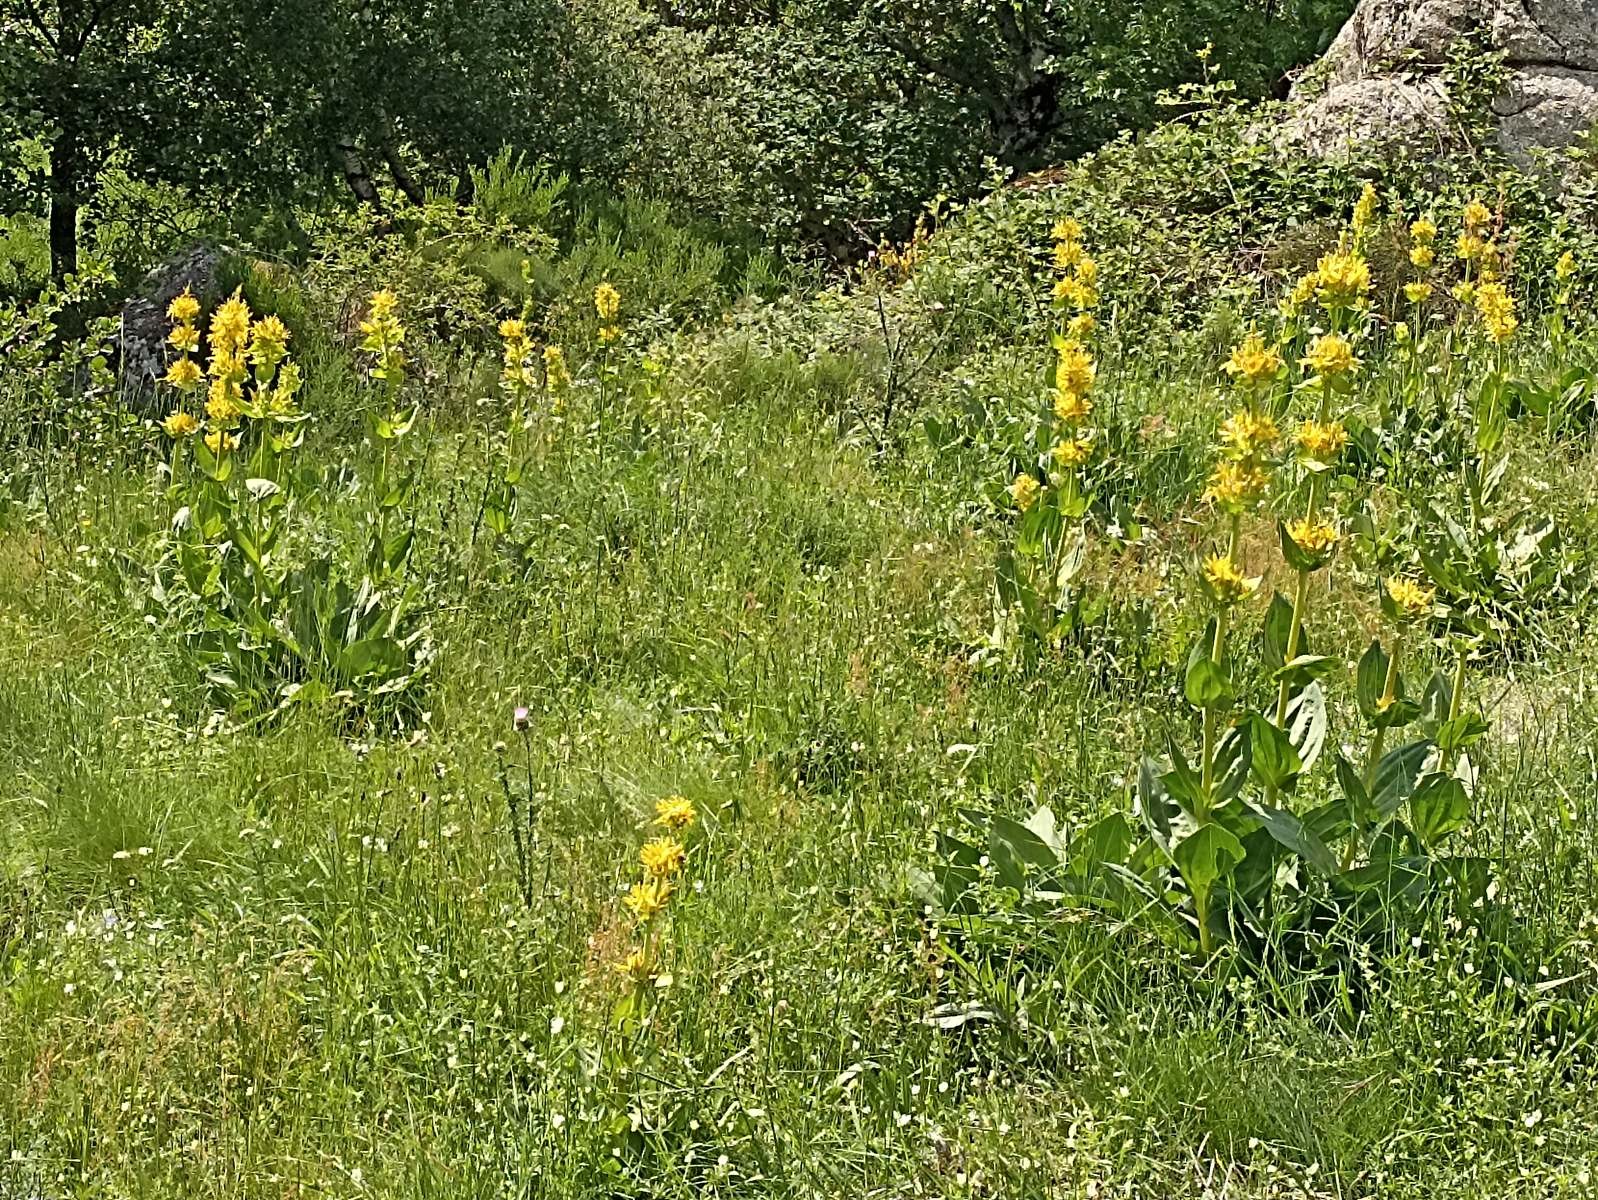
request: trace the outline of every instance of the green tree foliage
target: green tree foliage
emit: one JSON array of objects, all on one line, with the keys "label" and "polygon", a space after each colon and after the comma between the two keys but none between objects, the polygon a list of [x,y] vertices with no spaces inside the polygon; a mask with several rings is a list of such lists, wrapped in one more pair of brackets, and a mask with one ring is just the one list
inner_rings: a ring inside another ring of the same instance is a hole
[{"label": "green tree foliage", "polygon": [[744,67],[732,72],[760,154],[753,168],[755,189],[780,223],[836,245],[873,239],[883,226],[902,228],[919,204],[940,190],[967,192],[982,179],[985,157],[1019,173],[1089,151],[1123,130],[1152,124],[1160,91],[1200,77],[1202,53],[1246,95],[1265,95],[1327,43],[1351,8],[1349,0],[875,0],[793,0],[789,3],[690,2],[674,5],[668,19],[709,34],[721,51]]},{"label": "green tree foliage", "polygon": [[611,134],[606,70],[574,35],[572,8],[561,0],[507,0],[446,7],[418,0],[295,0],[269,5],[237,5],[228,0],[199,0],[182,7],[86,0],[0,0],[0,143],[12,149],[31,141],[47,151],[48,176],[12,170],[1,185],[9,211],[49,204],[52,273],[59,277],[76,265],[79,213],[94,192],[98,173],[112,162],[132,178],[191,186],[218,203],[280,200],[314,190],[339,175],[362,200],[382,204],[384,180],[418,204],[427,181],[460,178],[507,142],[561,165],[607,160],[626,139]]},{"label": "green tree foliage", "polygon": [[[971,194],[990,177],[989,160],[1016,174],[1077,155],[1155,119],[1157,94],[1200,73],[1199,51],[1244,94],[1264,94],[1331,36],[1352,0],[747,0],[489,0],[445,6],[426,0],[281,0],[270,5],[198,0],[177,7],[140,0],[0,0],[0,142],[10,158],[0,183],[0,212],[50,210],[51,273],[59,277],[75,266],[80,219],[109,168],[136,182],[176,185],[230,219],[336,188],[378,207],[422,201],[428,189],[461,188],[504,145],[571,177],[642,189],[723,224],[743,225],[779,241],[820,244],[842,258],[905,228],[936,193]],[[47,167],[21,167],[28,150]]]}]

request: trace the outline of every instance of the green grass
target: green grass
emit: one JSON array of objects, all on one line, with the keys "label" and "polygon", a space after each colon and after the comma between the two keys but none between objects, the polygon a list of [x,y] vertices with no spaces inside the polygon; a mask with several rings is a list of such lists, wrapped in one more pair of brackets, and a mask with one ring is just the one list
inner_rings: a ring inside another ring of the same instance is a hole
[{"label": "green grass", "polygon": [[[1194,502],[1219,408],[1212,341],[1108,356],[1102,385],[1123,461],[1110,485],[1143,504],[1148,540],[1095,568],[1107,585],[1149,594],[1152,629],[1043,656],[1028,669],[986,652],[992,563],[1006,518],[982,498],[1005,481],[1003,410],[1035,401],[1031,332],[1001,329],[954,348],[910,388],[911,412],[883,439],[867,415],[884,348],[841,334],[834,345],[735,330],[679,337],[657,403],[618,401],[603,415],[587,389],[524,491],[516,554],[469,542],[485,433],[474,401],[488,372],[452,367],[414,385],[430,415],[417,551],[440,651],[418,719],[402,730],[354,729],[311,710],[243,729],[218,718],[147,597],[154,538],[170,514],[152,456],[133,444],[50,458],[0,517],[0,1196],[305,1196],[1574,1197],[1594,1194],[1598,1067],[1582,1034],[1597,918],[1598,791],[1589,749],[1598,731],[1583,594],[1536,614],[1525,652],[1484,669],[1475,695],[1497,723],[1467,843],[1491,861],[1498,889],[1478,928],[1429,919],[1413,940],[1358,950],[1337,985],[1279,966],[1254,974],[1201,965],[1145,928],[1086,912],[1059,914],[964,972],[915,900],[907,878],[963,807],[1022,815],[1039,801],[1077,822],[1119,807],[1135,757],[1182,723],[1177,668],[1194,625],[1187,565],[1205,517]],[[631,1034],[613,1019],[630,931],[621,902],[654,801],[678,792],[702,814],[663,951],[670,980]],[[1589,555],[1598,502],[1591,435],[1525,421],[1512,427],[1512,491],[1557,511],[1578,565]],[[306,403],[317,416],[304,454],[330,481],[305,514],[317,537],[348,533],[335,464],[362,458],[346,357],[327,340]],[[940,1004],[991,1003],[1023,975],[1045,998],[1029,1025],[979,1019],[949,1030],[927,1020]],[[530,908],[520,898],[500,766],[537,804]],[[1325,626],[1362,632],[1375,620],[1354,569],[1333,571]],[[1391,378],[1378,372],[1360,402],[1373,409]],[[846,330],[875,319],[843,306]],[[928,415],[957,432],[928,439]]]}]

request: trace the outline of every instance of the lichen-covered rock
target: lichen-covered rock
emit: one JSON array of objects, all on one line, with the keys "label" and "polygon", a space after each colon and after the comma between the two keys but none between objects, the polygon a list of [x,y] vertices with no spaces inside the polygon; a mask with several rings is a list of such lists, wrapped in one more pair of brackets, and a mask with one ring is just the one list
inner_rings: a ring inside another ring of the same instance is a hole
[{"label": "lichen-covered rock", "polygon": [[166,314],[169,303],[187,287],[208,309],[216,300],[218,269],[223,259],[220,252],[209,246],[199,245],[155,268],[143,278],[136,294],[124,304],[115,345],[119,377],[125,400],[136,407],[143,407],[154,393],[155,383],[165,374],[172,357],[165,342],[171,326]]},{"label": "lichen-covered rock", "polygon": [[1598,0],[1362,0],[1297,96],[1299,109],[1284,131],[1288,139],[1323,157],[1338,157],[1355,146],[1417,154],[1437,153],[1459,143],[1461,133],[1451,118],[1445,66],[1463,38],[1503,53],[1507,84],[1492,106],[1501,148],[1521,166],[1534,164],[1538,150],[1560,150],[1598,120]]}]

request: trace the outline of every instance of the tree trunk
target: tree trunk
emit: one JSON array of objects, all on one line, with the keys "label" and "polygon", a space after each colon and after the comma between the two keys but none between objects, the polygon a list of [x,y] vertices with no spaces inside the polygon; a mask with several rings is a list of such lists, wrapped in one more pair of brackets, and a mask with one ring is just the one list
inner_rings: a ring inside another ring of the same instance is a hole
[{"label": "tree trunk", "polygon": [[380,149],[394,183],[413,205],[422,206],[425,201],[425,193],[405,166],[397,147],[397,135],[393,121],[387,112],[379,109],[379,122],[381,133]]},{"label": "tree trunk", "polygon": [[58,133],[52,144],[49,221],[49,235],[52,278],[58,281],[77,270],[81,159],[75,131],[66,125]]},{"label": "tree trunk", "polygon": [[362,202],[371,205],[380,212],[384,209],[381,197],[366,166],[359,147],[352,138],[346,138],[337,143],[336,148],[340,156],[345,179],[355,197]]}]

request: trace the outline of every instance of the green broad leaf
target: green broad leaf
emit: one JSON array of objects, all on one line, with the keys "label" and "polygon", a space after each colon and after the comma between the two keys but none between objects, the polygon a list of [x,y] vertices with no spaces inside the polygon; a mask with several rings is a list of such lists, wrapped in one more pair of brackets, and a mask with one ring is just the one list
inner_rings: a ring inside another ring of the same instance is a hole
[{"label": "green broad leaf", "polygon": [[1244,847],[1237,837],[1217,823],[1205,823],[1172,847],[1172,860],[1191,891],[1208,891],[1218,881],[1226,878],[1245,857]]},{"label": "green broad leaf", "polygon": [[[1292,604],[1282,593],[1278,592],[1273,596],[1264,618],[1262,654],[1266,668],[1274,672],[1282,668],[1287,662],[1287,648],[1292,622]],[[1304,650],[1301,643],[1299,650]]]},{"label": "green broad leaf", "polygon": [[371,419],[371,428],[374,436],[380,440],[387,441],[397,440],[410,432],[419,412],[419,404],[406,415],[395,413],[385,417],[373,415]]},{"label": "green broad leaf", "polygon": [[1329,726],[1326,696],[1319,683],[1309,682],[1290,703],[1287,712],[1287,730],[1290,741],[1299,755],[1302,771],[1309,771],[1319,758],[1328,735]]},{"label": "green broad leaf", "polygon": [[1477,396],[1474,408],[1475,428],[1475,445],[1478,452],[1485,455],[1494,451],[1501,442],[1507,427],[1508,405],[1504,380],[1496,371],[1486,377]]},{"label": "green broad leaf", "polygon": [[1390,662],[1389,657],[1379,641],[1373,639],[1359,661],[1356,672],[1356,700],[1362,716],[1368,721],[1374,722],[1382,712],[1381,699],[1385,691],[1387,674]]},{"label": "green broad leaf", "polygon": [[1452,683],[1446,671],[1437,670],[1427,683],[1421,707],[1421,729],[1429,737],[1434,737],[1447,717],[1451,704]]},{"label": "green broad leaf", "polygon": [[1085,528],[1079,525],[1061,547],[1058,569],[1055,582],[1057,594],[1062,593],[1071,587],[1079,576],[1085,561],[1087,541]]},{"label": "green broad leaf", "polygon": [[1295,854],[1323,875],[1330,875],[1336,872],[1338,865],[1335,857],[1318,835],[1304,822],[1287,810],[1248,804],[1249,811],[1277,844]]},{"label": "green broad leaf", "polygon": [[1370,797],[1360,772],[1339,752],[1335,757],[1335,772],[1339,787],[1350,811],[1363,823],[1370,823],[1378,819],[1378,815],[1372,807]]},{"label": "green broad leaf", "polygon": [[414,536],[414,529],[408,528],[388,539],[383,543],[384,563],[391,572],[403,565],[408,557]]},{"label": "green broad leaf", "polygon": [[1374,727],[1387,729],[1400,728],[1413,722],[1420,711],[1420,705],[1412,700],[1400,698],[1389,705],[1373,723]]},{"label": "green broad leaf", "polygon": [[1347,798],[1339,797],[1309,811],[1303,818],[1304,825],[1319,839],[1327,845],[1348,835],[1355,824]]},{"label": "green broad leaf", "polygon": [[1369,799],[1373,810],[1381,820],[1391,816],[1413,793],[1422,768],[1434,746],[1428,739],[1419,739],[1389,751],[1379,761]]},{"label": "green broad leaf", "polygon": [[1015,552],[1031,559],[1042,559],[1049,546],[1057,543],[1064,525],[1056,505],[1039,502],[1019,518],[1016,528]]},{"label": "green broad leaf", "polygon": [[1250,730],[1247,724],[1232,726],[1223,734],[1216,748],[1214,767],[1214,805],[1225,804],[1240,793],[1249,775],[1252,756]]},{"label": "green broad leaf", "polygon": [[1294,788],[1303,769],[1302,759],[1286,731],[1279,728],[1261,713],[1250,713],[1247,719],[1252,751],[1251,770],[1258,781],[1266,790],[1289,792]]},{"label": "green broad leaf", "polygon": [[1470,803],[1463,784],[1456,777],[1433,773],[1421,781],[1409,798],[1411,825],[1416,834],[1428,849],[1434,848],[1445,838],[1465,825],[1470,817]]},{"label": "green broad leaf", "polygon": [[1411,905],[1421,902],[1426,896],[1430,883],[1429,873],[1430,859],[1412,856],[1386,858],[1343,873],[1338,878],[1337,882],[1347,890],[1371,894],[1377,898],[1384,909],[1391,908],[1400,903]]},{"label": "green broad leaf", "polygon": [[968,843],[939,830],[936,837],[934,874],[938,881],[941,894],[941,905],[948,912],[959,913],[971,910],[973,906],[972,894],[979,880],[981,852]]},{"label": "green broad leaf", "polygon": [[1134,833],[1124,814],[1116,811],[1102,818],[1077,835],[1071,842],[1066,855],[1073,873],[1087,877],[1106,864],[1124,864],[1130,855],[1134,840]]},{"label": "green broad leaf", "polygon": [[1362,715],[1373,728],[1386,729],[1401,727],[1413,721],[1420,711],[1419,704],[1406,698],[1404,678],[1400,672],[1394,679],[1394,699],[1384,706],[1381,702],[1385,694],[1387,673],[1391,665],[1391,660],[1378,641],[1373,641],[1358,664],[1356,675],[1356,699]]},{"label": "green broad leaf", "polygon": [[1441,751],[1450,752],[1462,750],[1477,742],[1490,728],[1487,722],[1473,714],[1464,714],[1457,717],[1443,720],[1437,727],[1432,739]]},{"label": "green broad leaf", "polygon": [[1225,669],[1206,655],[1190,659],[1184,679],[1184,694],[1189,704],[1200,710],[1224,708],[1231,700],[1231,681]]},{"label": "green broad leaf", "polygon": [[193,442],[196,463],[207,477],[218,483],[226,482],[231,476],[233,471],[234,458],[233,454],[225,454],[219,457],[211,452],[202,439],[195,438]]},{"label": "green broad leaf", "polygon": [[1290,688],[1301,686],[1311,680],[1323,678],[1335,671],[1339,664],[1337,659],[1327,656],[1300,654],[1273,672],[1271,678],[1273,682],[1286,682]]},{"label": "green broad leaf", "polygon": [[1029,876],[1050,876],[1059,868],[1059,857],[1054,849],[1024,824],[1002,815],[995,815],[990,823],[989,836],[989,856],[1002,883],[1023,892],[1027,890]]},{"label": "green broad leaf", "polygon": [[248,533],[241,529],[234,529],[231,539],[254,569],[259,572],[263,566],[261,552],[256,542]]},{"label": "green broad leaf", "polygon": [[1045,805],[1035,810],[1024,823],[1025,827],[1040,839],[1054,851],[1057,858],[1061,857],[1064,847],[1063,831],[1059,827],[1051,808]]},{"label": "green broad leaf", "polygon": [[[1468,591],[1465,580],[1449,561],[1423,547],[1418,551],[1422,566],[1430,580],[1446,593],[1458,595]],[[1384,588],[1381,603],[1384,614],[1393,619],[1396,615],[1396,608]]]},{"label": "green broad leaf", "polygon": [[1488,859],[1472,856],[1450,856],[1437,858],[1434,863],[1441,873],[1456,889],[1460,909],[1470,909],[1486,899],[1491,877]]},{"label": "green broad leaf", "polygon": [[1259,823],[1250,819],[1246,833],[1231,829],[1244,848],[1244,859],[1233,871],[1227,885],[1233,895],[1247,900],[1251,906],[1258,907],[1275,879],[1282,855],[1279,845]]},{"label": "green broad leaf", "polygon": [[1174,738],[1168,738],[1168,747],[1173,769],[1161,776],[1162,790],[1171,798],[1191,817],[1204,807],[1206,800],[1199,776],[1192,770]]},{"label": "green broad leaf", "polygon": [[1162,846],[1168,845],[1171,834],[1167,811],[1168,794],[1163,779],[1163,773],[1157,761],[1145,755],[1140,762],[1137,783],[1137,805],[1139,813],[1152,835],[1159,839]]}]

